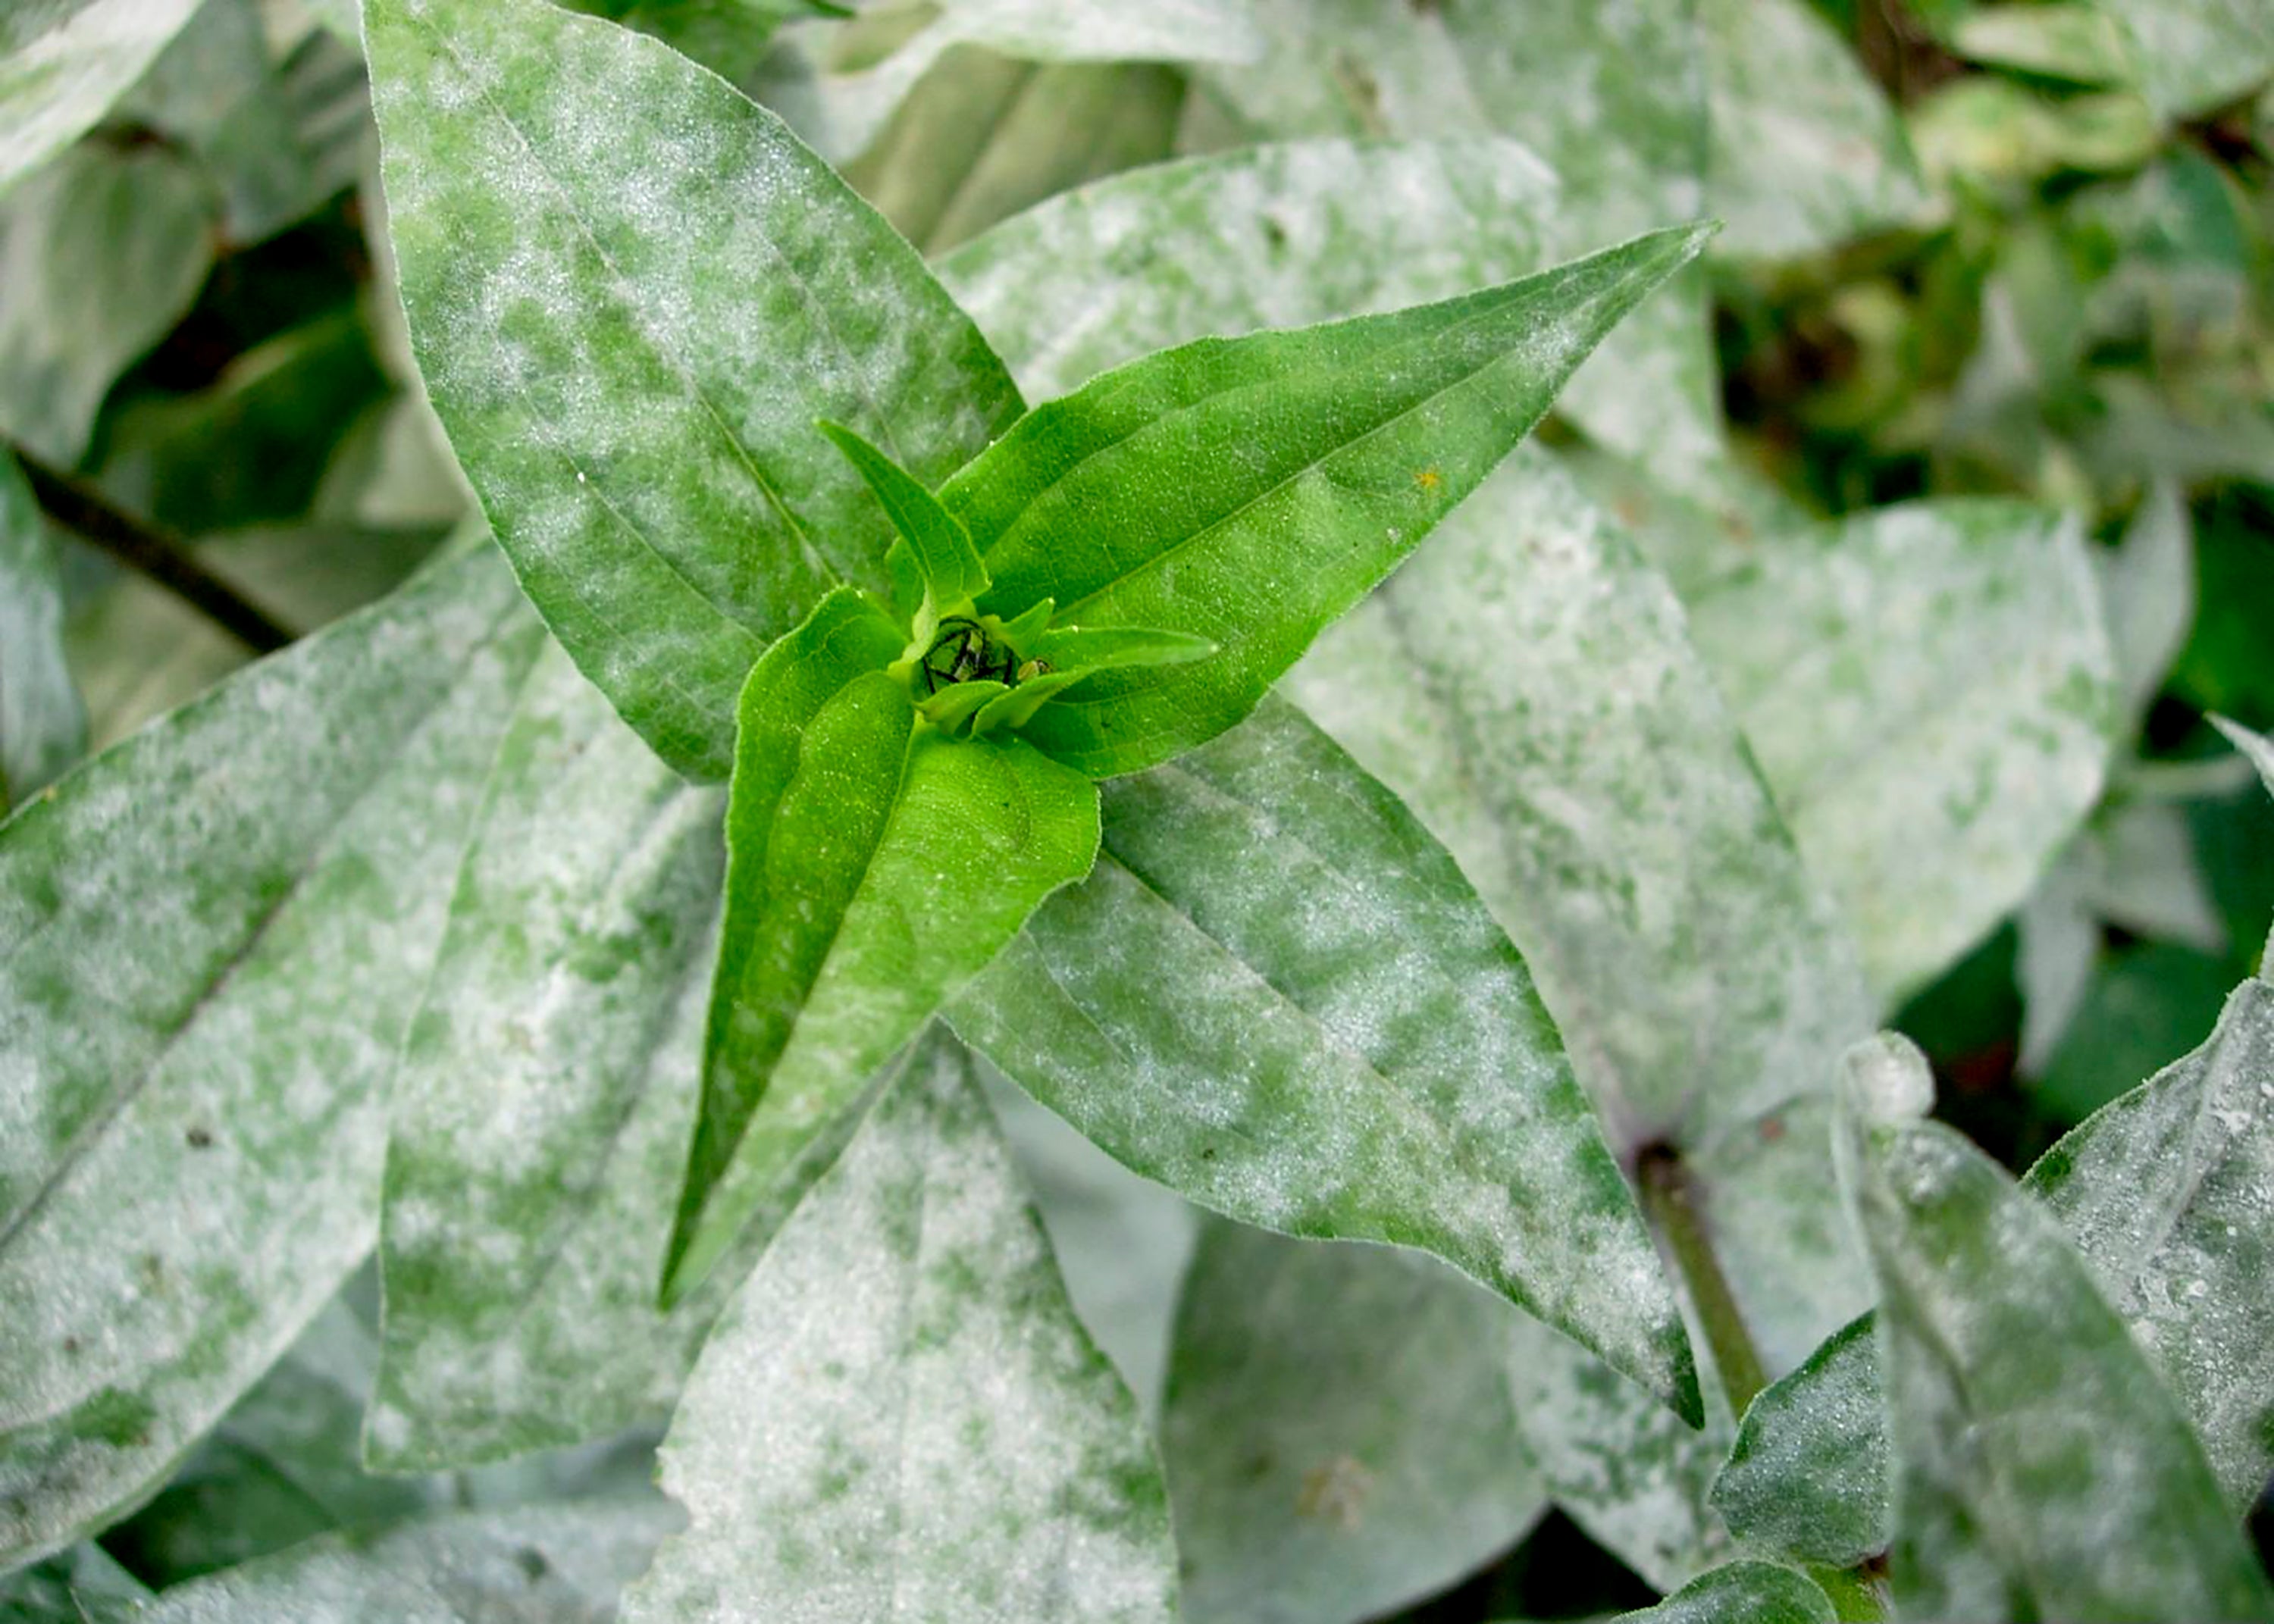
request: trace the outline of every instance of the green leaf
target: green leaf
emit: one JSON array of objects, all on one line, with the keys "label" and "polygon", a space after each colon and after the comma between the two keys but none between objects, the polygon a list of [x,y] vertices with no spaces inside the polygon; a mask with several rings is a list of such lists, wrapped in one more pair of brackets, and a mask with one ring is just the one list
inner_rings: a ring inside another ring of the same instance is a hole
[{"label": "green leaf", "polygon": [[1176,1560],[1157,1464],[1131,1397],[1073,1318],[1041,1232],[960,1053],[939,1035],[922,1046],[846,1151],[767,1249],[707,1344],[663,1447],[662,1483],[692,1518],[625,1601],[626,1624],[656,1624],[697,1616],[864,1620],[890,1615],[1051,1624],[1072,1619],[1166,1624],[1175,1617]]},{"label": "green leaf", "polygon": [[515,1624],[537,1618],[556,1624],[602,1624],[614,1618],[617,1595],[641,1570],[676,1521],[670,1507],[651,1495],[639,1499],[448,1515],[311,1540],[280,1554],[169,1590],[136,1618],[150,1624],[362,1624],[382,1618],[393,1624]]},{"label": "green leaf", "polygon": [[907,541],[917,562],[928,602],[919,619],[919,634],[942,610],[977,598],[989,587],[989,575],[967,531],[927,488],[862,437],[840,425],[826,422],[819,425],[877,498],[898,535]]},{"label": "green leaf", "polygon": [[1070,626],[1049,629],[1035,639],[1032,653],[1060,673],[1072,673],[1096,670],[1181,665],[1206,658],[1216,651],[1216,644],[1191,634],[1144,627],[1112,627],[1091,628]]},{"label": "green leaf", "polygon": [[735,695],[764,643],[793,629],[840,578],[883,594],[890,525],[867,490],[811,425],[822,417],[852,425],[926,485],[937,485],[1006,425],[1020,405],[998,362],[906,244],[771,115],[655,40],[531,0],[371,0],[366,22],[391,217],[411,333],[433,402],[524,585],[572,657],[659,753],[690,777],[721,778],[732,761]]},{"label": "green leaf", "polygon": [[1658,1260],[1524,966],[1450,860],[1397,801],[1291,708],[1269,703],[1234,732],[1168,766],[1104,788],[1105,838],[1096,873],[1036,913],[1018,941],[948,1011],[959,1032],[1043,1103],[1129,1168],[1226,1216],[1290,1235],[1391,1242],[1432,1252],[1591,1346],[1667,1403],[1696,1413],[1694,1378]]},{"label": "green leaf", "polygon": [[1928,213],[1928,198],[1895,109],[1850,48],[1807,0],[1699,0],[1698,13],[1709,103],[1708,199],[1712,211],[1727,218],[1730,229],[1717,251],[1736,257],[1796,258],[1830,248],[1858,235],[1909,222]]},{"label": "green leaf", "polygon": [[1756,1561],[1737,1561],[1706,1573],[1654,1606],[1618,1615],[1610,1624],[1832,1624],[1837,1615],[1829,1598],[1809,1579],[1787,1568]]},{"label": "green leaf", "polygon": [[2245,93],[2274,72],[2274,19],[2250,0],[2094,0],[2127,34],[2136,76],[2149,100],[2166,119],[2206,113]]},{"label": "green leaf", "polygon": [[11,6],[0,19],[0,194],[74,141],[108,112],[197,8],[198,0],[43,0],[39,4]]},{"label": "green leaf", "polygon": [[1691,628],[1742,725],[1806,863],[1843,907],[1863,947],[1866,974],[1890,1005],[1954,962],[2024,898],[2097,799],[2105,781],[2115,698],[2113,665],[2086,542],[2074,521],[2005,500],[1946,500],[1907,505],[1805,531],[1757,538],[1749,560],[1689,595]]},{"label": "green leaf", "polygon": [[61,559],[31,491],[13,457],[0,448],[0,814],[39,790],[76,760],[87,743],[87,715],[66,659],[63,640],[64,604]]},{"label": "green leaf", "polygon": [[720,872],[719,793],[684,785],[553,646],[532,670],[482,793],[426,999],[411,1027],[395,1082],[382,1229],[385,1357],[372,1402],[367,1452],[376,1466],[395,1471],[486,1460],[586,1440],[664,1414],[724,1297],[707,1292],[669,1317],[656,1314],[653,1290],[693,1121]]},{"label": "green leaf", "polygon": [[86,450],[98,410],[115,380],[184,315],[214,261],[213,200],[206,182],[179,159],[156,147],[123,152],[93,144],[74,147],[13,191],[0,207],[0,430],[56,467],[75,467]]},{"label": "green leaf", "polygon": [[2093,552],[2120,693],[2118,723],[2120,739],[2133,737],[2187,642],[2196,612],[2196,575],[2191,519],[2178,485],[2170,480],[2156,481],[2127,527],[2120,547]]},{"label": "green leaf", "polygon": [[154,1599],[154,1594],[91,1540],[74,1546],[61,1555],[0,1577],[0,1607],[13,1624],[117,1624],[139,1615],[139,1608]]},{"label": "green leaf", "polygon": [[1711,1490],[1711,1503],[1739,1539],[1754,1547],[1832,1568],[1849,1568],[1886,1548],[1891,1539],[1884,1405],[1874,1317],[1866,1313],[1834,1335],[1795,1372],[1758,1395],[1740,1424],[1734,1445]]},{"label": "green leaf", "polygon": [[1324,627],[1361,598],[1531,430],[1566,377],[1625,312],[1700,249],[1706,232],[1685,228],[1653,234],[1551,271],[1439,304],[1314,327],[1196,342],[1130,364],[1029,414],[953,477],[941,493],[979,545],[994,582],[981,606],[1007,615],[1050,596],[1062,619],[1086,625],[1139,624],[1193,632],[1220,645],[1213,658],[1164,670],[1101,673],[1036,715],[1026,733],[1039,749],[1096,778],[1156,766],[1239,721]]},{"label": "green leaf", "polygon": [[1517,1540],[1547,1509],[1547,1500],[1509,1402],[1499,1350],[1508,1308],[1430,1260],[1372,1247],[1292,1242],[1218,1220],[1203,1229],[1179,1310],[1162,1435],[1185,1579],[1185,1618],[1192,1624],[1355,1624],[1445,1588]]},{"label": "green leaf", "polygon": [[775,29],[786,19],[800,16],[843,15],[842,10],[825,0],[568,0],[569,8],[611,20],[652,35],[733,83],[744,84],[763,62]]},{"label": "green leaf", "polygon": [[922,252],[935,256],[1021,210],[1081,184],[1171,155],[1186,98],[1186,79],[1171,67],[1148,62],[1036,64],[968,45],[953,49],[920,81],[879,137],[845,171],[847,179]]},{"label": "green leaf", "polygon": [[2274,1618],[2274,1593],[2221,1500],[2217,1479],[2180,1408],[2052,1213],[2031,1199],[1959,1134],[1938,1123],[1876,1118],[1851,1124],[1842,1139],[1858,1220],[1881,1291],[1879,1332],[1896,1451],[1892,1575],[1900,1610],[1920,1618]]},{"label": "green leaf", "polygon": [[2123,83],[2132,76],[2126,37],[2117,19],[2089,4],[2008,4],[1986,5],[1957,20],[1950,42],[1960,54],[1974,61],[2087,85]]},{"label": "green leaf", "polygon": [[752,672],[727,813],[728,898],[704,1049],[703,1102],[666,1268],[666,1297],[676,1297],[704,1275],[779,1178],[868,1079],[963,983],[988,965],[1048,894],[1088,872],[1097,847],[1096,793],[1083,779],[1015,740],[951,741],[919,723],[900,681],[873,665],[889,623],[842,590]]},{"label": "green leaf", "polygon": [[386,1079],[435,948],[471,797],[541,634],[488,548],[428,574],[395,598],[265,662],[69,776],[0,828],[0,1024],[12,1034],[0,1089],[0,1563],[65,1545],[145,1494],[328,1298],[374,1239]]}]

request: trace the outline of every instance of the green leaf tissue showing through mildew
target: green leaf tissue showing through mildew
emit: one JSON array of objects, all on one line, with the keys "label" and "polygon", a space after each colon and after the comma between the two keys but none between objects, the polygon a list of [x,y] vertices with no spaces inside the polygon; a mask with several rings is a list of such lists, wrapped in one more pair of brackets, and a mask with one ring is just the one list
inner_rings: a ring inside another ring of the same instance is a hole
[{"label": "green leaf tissue showing through mildew", "polygon": [[722,778],[732,762],[735,695],[764,644],[793,629],[838,580],[884,592],[891,528],[866,487],[812,425],[824,417],[855,427],[933,486],[1004,429],[1020,404],[999,363],[903,240],[772,116],[657,41],[533,0],[370,0],[365,19],[392,229],[414,345],[433,402],[525,588],[578,665],[667,762],[693,778]]},{"label": "green leaf tissue showing through mildew", "polygon": [[1186,1624],[1356,1624],[1446,1588],[1515,1543],[1545,1515],[1548,1500],[1508,1398],[1499,1349],[1508,1305],[1431,1259],[1377,1247],[1295,1242],[1217,1220],[1203,1229],[1178,1310],[1161,1435],[1184,1570]]},{"label": "green leaf tissue showing through mildew", "polygon": [[1097,793],[1085,779],[1015,739],[948,740],[918,719],[907,687],[879,666],[900,652],[900,633],[863,599],[841,588],[755,667],[746,689],[728,818],[727,901],[705,1044],[701,1112],[665,1271],[667,1300],[699,1281],[810,1142],[941,1004],[991,960],[1049,893],[1088,874],[1097,847]]},{"label": "green leaf tissue showing through mildew", "polygon": [[1390,1242],[1429,1251],[1577,1337],[1670,1406],[1698,1413],[1690,1355],[1659,1260],[1524,965],[1452,861],[1398,802],[1291,706],[1269,701],[1245,724],[1168,766],[1104,786],[1104,843],[1096,874],[1042,907],[1002,958],[948,1009],[956,1029],[1035,1096],[1126,1166],[1236,1220],[1296,1236]]},{"label": "green leaf tissue showing through mildew", "polygon": [[1708,1571],[1653,1606],[1616,1615],[1608,1624],[1833,1624],[1838,1615],[1828,1596],[1801,1574],[1765,1562],[1738,1561]]},{"label": "green leaf tissue showing through mildew", "polygon": [[86,744],[87,712],[66,659],[64,640],[64,602],[61,556],[28,485],[13,457],[0,448],[0,815],[42,787],[73,762]]},{"label": "green leaf tissue showing through mildew", "polygon": [[1168,761],[1239,721],[1324,628],[1366,596],[1532,428],[1566,379],[1626,312],[1701,249],[1709,229],[1688,226],[1652,234],[1547,272],[1436,304],[1301,329],[1203,340],[1131,363],[1028,414],[948,482],[941,499],[968,529],[994,579],[980,607],[1008,616],[1052,598],[1060,620],[1086,626],[1141,625],[1193,633],[1219,645],[1216,655],[1185,665],[1095,675],[1037,714],[1025,734],[1042,751],[1095,778],[1135,771]]},{"label": "green leaf tissue showing through mildew", "polygon": [[380,1252],[385,1281],[384,1354],[369,1414],[367,1451],[373,1464],[395,1471],[462,1464],[584,1441],[664,1414],[724,1293],[704,1293],[669,1317],[655,1313],[653,1292],[692,1124],[721,871],[719,791],[688,786],[655,756],[553,645],[532,670],[482,794],[431,984],[395,1079]]},{"label": "green leaf tissue showing through mildew", "polygon": [[1878,1329],[1896,1461],[1891,1578],[1901,1614],[1922,1619],[2073,1618],[2274,1620],[2274,1591],[2222,1500],[2217,1478],[2183,1411],[2052,1214],[1955,1132],[1938,1123],[1863,1117],[1861,1102],[1841,1140],[1844,1169],[1881,1293]]},{"label": "green leaf tissue showing through mildew", "polygon": [[0,193],[4,192],[96,124],[138,79],[195,10],[199,0],[19,0],[0,12]]},{"label": "green leaf tissue showing through mildew", "polygon": [[1133,1400],[1075,1320],[1042,1232],[963,1055],[936,1032],[762,1257],[705,1347],[662,1449],[661,1482],[692,1519],[625,1600],[625,1624],[689,1624],[760,1618],[809,1624],[862,1624],[890,1616],[1015,1624],[1172,1624],[1178,1566],[1160,1471]]},{"label": "green leaf tissue showing through mildew", "polygon": [[276,1356],[370,1248],[375,1232],[388,1077],[441,932],[452,876],[482,776],[543,633],[486,545],[373,607],[255,666],[72,774],[0,830],[0,1562],[57,1549],[140,1497]]}]

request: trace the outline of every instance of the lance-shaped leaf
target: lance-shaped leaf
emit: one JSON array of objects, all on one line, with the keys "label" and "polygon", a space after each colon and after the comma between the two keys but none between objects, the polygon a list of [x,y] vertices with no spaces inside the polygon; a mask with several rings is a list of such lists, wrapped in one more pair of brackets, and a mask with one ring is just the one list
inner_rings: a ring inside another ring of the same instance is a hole
[{"label": "lance-shaped leaf", "polygon": [[1617,1615],[1609,1624],[1832,1624],[1839,1615],[1826,1594],[1804,1576],[1790,1569],[1762,1562],[1739,1560],[1702,1575],[1654,1606]]},{"label": "lance-shaped leaf", "polygon": [[0,449],[0,815],[47,784],[74,760],[87,741],[87,715],[66,659],[63,638],[64,603],[61,560],[31,490],[14,458]]},{"label": "lance-shaped leaf", "polygon": [[2004,1617],[2274,1620],[2274,1592],[2221,1497],[2217,1478],[2183,1411],[2063,1230],[2059,1220],[1955,1132],[1938,1123],[1890,1118],[1861,1097],[1840,1141],[1857,1218],[1881,1292],[1878,1329],[1896,1450],[1892,1578],[1901,1613],[1929,1620]]},{"label": "lance-shaped leaf", "polygon": [[1521,1538],[1547,1509],[1546,1495],[1509,1401],[1499,1351],[1508,1306],[1432,1260],[1376,1247],[1299,1243],[1218,1221],[1203,1229],[1179,1310],[1161,1435],[1185,1575],[1187,1624],[1356,1624],[1447,1587]]},{"label": "lance-shaped leaf", "polygon": [[0,1561],[56,1549],[139,1497],[286,1346],[373,1244],[388,1076],[437,941],[473,793],[542,635],[493,550],[486,548],[258,666],[72,774],[0,829]]},{"label": "lance-shaped leaf", "polygon": [[653,1290],[693,1119],[722,861],[718,828],[724,796],[685,785],[631,732],[555,646],[531,672],[483,792],[426,999],[411,1027],[394,1086],[380,1255],[385,1281],[384,1350],[368,1420],[368,1456],[394,1472],[493,1459],[599,1437],[663,1414],[724,1296],[704,1293],[669,1317],[656,1313]]},{"label": "lance-shaped leaf", "polygon": [[1176,1617],[1176,1561],[1159,1470],[1133,1399],[1073,1318],[1039,1227],[961,1053],[940,1033],[922,1047],[843,1154],[767,1249],[706,1345],[663,1448],[662,1483],[693,1519],[626,1600],[627,1624],[763,1618],[855,1624],[893,1615],[1028,1624],[1168,1624]]},{"label": "lance-shaped leaf", "polygon": [[[2274,1229],[2274,988],[2256,978],[2237,988],[2207,1042],[2064,1137],[2029,1170],[2023,1186],[2040,1196],[2082,1252],[2098,1283],[2179,1399],[2208,1455],[2234,1516],[2248,1511],[2274,1470],[2274,1313],[2261,1289]],[[1887,1446],[1879,1352],[1865,1322],[1846,1327],[1790,1377],[1773,1387],[1755,1403],[1714,1492],[1715,1504],[1743,1538],[1803,1559],[1843,1563],[1887,1543]]]},{"label": "lance-shaped leaf", "polygon": [[0,17],[0,192],[66,147],[102,117],[118,98],[135,83],[197,7],[197,0],[34,0],[34,4],[11,5]]},{"label": "lance-shaped leaf", "polygon": [[813,1139],[937,1008],[990,961],[1050,891],[1088,873],[1097,846],[1096,793],[1084,779],[1014,739],[948,740],[921,722],[899,680],[873,666],[889,621],[842,590],[752,672],[727,816],[727,899],[704,1052],[702,1107],[666,1267],[667,1298],[698,1282]]},{"label": "lance-shaped leaf", "polygon": [[1090,882],[1058,896],[949,1013],[959,1032],[1034,1095],[1128,1167],[1226,1216],[1291,1235],[1393,1242],[1430,1251],[1578,1338],[1663,1400],[1695,1417],[1698,1402],[1687,1347],[1656,1255],[1524,965],[1452,861],[1397,801],[1290,706],[1269,703],[1244,726],[1164,769],[1106,786],[1104,851]]},{"label": "lance-shaped leaf", "polygon": [[614,1618],[617,1598],[678,1522],[671,1507],[651,1494],[637,1498],[440,1515],[312,1539],[282,1553],[172,1588],[134,1617],[152,1624],[360,1624],[384,1618],[391,1624],[513,1624],[540,1618],[551,1624],[602,1624]]},{"label": "lance-shaped leaf", "polygon": [[926,600],[917,618],[916,642],[926,642],[941,610],[979,597],[989,586],[989,575],[966,530],[922,483],[858,434],[835,423],[823,423],[819,426],[877,498],[898,535],[907,542],[918,567]]},{"label": "lance-shaped leaf", "polygon": [[811,425],[823,417],[854,425],[930,485],[972,456],[1020,410],[1016,393],[983,340],[900,238],[770,114],[655,40],[533,0],[372,0],[365,19],[390,216],[413,342],[434,403],[524,585],[571,656],[658,752],[690,777],[722,778],[732,761],[736,694],[764,645],[795,627],[838,579],[884,592],[891,528],[869,491]]},{"label": "lance-shaped leaf", "polygon": [[1238,722],[1321,630],[1375,586],[1531,430],[1571,372],[1632,306],[1700,250],[1707,232],[1693,226],[1652,234],[1555,269],[1442,303],[1307,328],[1201,341],[1132,363],[1030,414],[954,477],[941,493],[980,547],[994,582],[981,606],[1008,616],[1050,597],[1062,620],[1087,626],[1142,625],[1190,632],[1217,643],[1219,653],[1189,665],[1099,673],[1036,715],[1026,732],[1039,749],[1096,778],[1134,771],[1166,761]]}]

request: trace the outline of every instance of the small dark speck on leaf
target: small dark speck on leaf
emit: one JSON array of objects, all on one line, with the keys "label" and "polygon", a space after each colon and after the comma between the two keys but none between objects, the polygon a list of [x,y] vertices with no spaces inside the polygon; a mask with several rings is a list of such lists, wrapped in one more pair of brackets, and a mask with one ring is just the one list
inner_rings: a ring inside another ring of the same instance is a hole
[{"label": "small dark speck on leaf", "polygon": [[1284,250],[1288,240],[1286,229],[1276,217],[1268,214],[1261,217],[1261,228],[1266,239],[1273,250]]},{"label": "small dark speck on leaf", "polygon": [[185,1141],[191,1147],[200,1149],[210,1147],[215,1143],[212,1132],[201,1126],[192,1126],[185,1132]]},{"label": "small dark speck on leaf", "polygon": [[516,1564],[528,1579],[533,1583],[543,1578],[549,1570],[549,1563],[540,1551],[526,1545],[516,1553],[515,1559]]},{"label": "small dark speck on leaf", "polygon": [[1785,1128],[1781,1117],[1771,1116],[1762,1120],[1758,1127],[1758,1136],[1763,1142],[1772,1144],[1778,1142],[1784,1136]]}]

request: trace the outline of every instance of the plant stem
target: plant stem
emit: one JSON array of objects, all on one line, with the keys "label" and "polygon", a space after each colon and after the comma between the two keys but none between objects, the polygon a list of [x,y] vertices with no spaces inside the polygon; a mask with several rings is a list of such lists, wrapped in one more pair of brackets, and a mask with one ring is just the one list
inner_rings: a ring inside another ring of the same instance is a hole
[{"label": "plant stem", "polygon": [[1668,1147],[1645,1148],[1638,1162],[1638,1175],[1645,1212],[1673,1253],[1689,1291],[1733,1414],[1739,1417],[1766,1383],[1763,1366],[1696,1207],[1691,1184],[1677,1154]]},{"label": "plant stem", "polygon": [[52,521],[182,598],[257,653],[270,653],[294,642],[295,634],[203,566],[178,537],[122,510],[92,487],[47,465],[18,446],[11,447],[41,509]]}]

